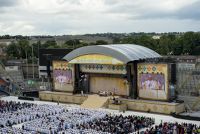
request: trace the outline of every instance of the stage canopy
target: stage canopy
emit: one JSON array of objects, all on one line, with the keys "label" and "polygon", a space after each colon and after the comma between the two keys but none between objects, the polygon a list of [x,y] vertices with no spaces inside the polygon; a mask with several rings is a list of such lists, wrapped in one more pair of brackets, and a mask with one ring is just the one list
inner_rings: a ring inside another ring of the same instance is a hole
[{"label": "stage canopy", "polygon": [[104,64],[126,64],[131,61],[140,60],[150,58],[157,58],[162,56],[150,49],[139,45],[131,44],[113,44],[109,45],[104,45],[88,46],[79,48],[74,50],[62,58],[70,63],[76,63],[74,64],[84,63],[94,63],[99,64],[97,63]]}]

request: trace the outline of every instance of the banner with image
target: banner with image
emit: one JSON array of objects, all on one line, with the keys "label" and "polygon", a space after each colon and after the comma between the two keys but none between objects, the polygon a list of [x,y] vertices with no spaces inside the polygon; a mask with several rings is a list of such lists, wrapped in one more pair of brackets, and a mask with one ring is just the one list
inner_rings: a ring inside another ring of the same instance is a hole
[{"label": "banner with image", "polygon": [[73,75],[72,71],[73,69],[72,65],[69,64],[65,61],[53,61],[53,76],[54,86],[54,90],[65,91],[72,91],[73,89]]},{"label": "banner with image", "polygon": [[156,64],[140,63],[137,68],[138,70],[138,90],[139,96],[140,98],[156,100],[167,100],[168,98],[168,65],[166,64]]}]

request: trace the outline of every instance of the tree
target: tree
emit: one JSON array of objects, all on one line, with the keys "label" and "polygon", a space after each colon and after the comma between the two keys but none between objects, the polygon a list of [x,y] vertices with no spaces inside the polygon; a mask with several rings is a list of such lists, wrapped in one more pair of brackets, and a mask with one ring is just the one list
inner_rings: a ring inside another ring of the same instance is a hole
[{"label": "tree", "polygon": [[108,44],[108,42],[104,40],[97,40],[96,43],[96,45],[104,45]]},{"label": "tree", "polygon": [[42,46],[41,42],[39,41],[37,42],[32,44],[33,46],[33,50],[34,56],[38,58],[39,56],[39,50]]},{"label": "tree", "polygon": [[19,40],[17,43],[13,42],[9,45],[8,46],[6,50],[6,52],[9,57],[13,57],[14,59],[14,57],[18,59],[22,59],[20,58],[25,59],[27,56],[27,58],[31,56],[31,47],[29,45],[29,41],[25,39],[21,39],[23,40]]},{"label": "tree", "polygon": [[7,46],[6,51],[8,57],[13,57],[11,58],[17,57],[15,58],[20,58],[19,53],[20,49],[19,51],[19,48],[18,48],[16,43],[12,42],[11,44]]},{"label": "tree", "polygon": [[186,32],[181,38],[181,39],[183,46],[183,54],[193,54],[193,50],[197,49],[195,48],[199,46],[200,46],[200,34],[198,33],[190,32]]},{"label": "tree", "polygon": [[47,41],[40,47],[45,48],[59,48],[59,46],[58,46],[56,41],[54,40],[49,40]]},{"label": "tree", "polygon": [[78,39],[72,39],[74,40],[69,40],[65,42],[62,46],[62,47],[66,48],[73,49],[84,46],[89,45],[87,44],[88,43],[82,42]]},{"label": "tree", "polygon": [[19,46],[20,51],[19,49],[19,54],[20,58],[26,59],[24,58],[28,57],[27,58],[31,56],[31,46],[29,45],[29,41],[25,39],[22,39],[18,41],[17,46],[18,48]]},{"label": "tree", "polygon": [[121,40],[120,38],[114,37],[113,40],[113,44],[120,44]]},{"label": "tree", "polygon": [[169,35],[165,35],[161,36],[159,40],[157,41],[159,41],[158,46],[158,53],[162,54],[163,55],[170,55],[174,53],[173,50],[174,41],[176,38],[174,37],[176,36],[171,34]]}]

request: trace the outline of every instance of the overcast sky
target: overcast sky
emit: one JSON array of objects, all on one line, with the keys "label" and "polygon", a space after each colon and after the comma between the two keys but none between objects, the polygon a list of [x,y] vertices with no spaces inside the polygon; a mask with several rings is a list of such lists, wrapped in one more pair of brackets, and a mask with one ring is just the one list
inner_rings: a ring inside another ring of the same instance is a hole
[{"label": "overcast sky", "polygon": [[0,35],[8,34],[13,35],[19,34],[26,35],[53,35],[74,34],[97,33],[115,32],[119,33],[124,32],[128,33],[131,32],[171,32],[200,31],[200,0],[0,0]]}]

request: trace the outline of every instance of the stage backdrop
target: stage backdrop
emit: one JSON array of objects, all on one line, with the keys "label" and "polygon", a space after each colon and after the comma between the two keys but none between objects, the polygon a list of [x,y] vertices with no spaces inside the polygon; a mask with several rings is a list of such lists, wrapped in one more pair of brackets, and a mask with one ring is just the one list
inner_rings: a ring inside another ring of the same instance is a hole
[{"label": "stage backdrop", "polygon": [[143,63],[139,63],[137,67],[138,71],[138,76],[137,74],[138,79],[137,83],[139,96],[141,98],[155,100],[168,100],[168,93],[169,95],[168,86],[168,65],[166,64],[155,64]]},{"label": "stage backdrop", "polygon": [[71,92],[73,91],[74,83],[73,85],[74,77],[74,68],[72,64],[68,64],[68,62],[64,61],[53,61],[53,78],[54,90],[57,91],[64,91]]}]

